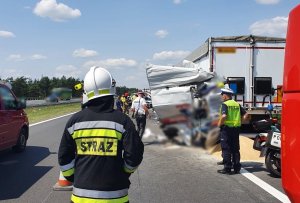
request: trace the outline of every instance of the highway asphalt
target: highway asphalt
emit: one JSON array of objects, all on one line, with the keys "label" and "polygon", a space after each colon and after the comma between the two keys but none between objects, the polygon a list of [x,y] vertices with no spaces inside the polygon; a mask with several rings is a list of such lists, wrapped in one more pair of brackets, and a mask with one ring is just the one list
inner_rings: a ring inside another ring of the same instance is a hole
[{"label": "highway asphalt", "polygon": [[[145,150],[144,159],[138,170],[131,176],[130,201],[132,203],[150,202],[171,203],[184,202],[189,203],[206,202],[213,203],[228,202],[232,203],[249,202],[255,203],[260,202],[276,203],[280,201],[241,174],[231,175],[226,175],[218,174],[216,170],[222,168],[216,165],[217,159],[200,148],[180,146],[165,140],[156,122],[148,120],[146,133],[143,140],[145,145]],[[57,160],[57,152],[63,129],[70,116],[57,119],[36,125],[30,127],[30,136],[28,142],[28,146],[25,152],[16,154],[8,150],[0,152],[0,202],[56,203],[69,202],[71,191],[53,191],[52,187],[58,179],[59,171]],[[248,162],[242,163],[245,168],[254,175],[278,190],[283,192],[281,185],[281,179],[270,177],[264,168],[263,163]]]}]

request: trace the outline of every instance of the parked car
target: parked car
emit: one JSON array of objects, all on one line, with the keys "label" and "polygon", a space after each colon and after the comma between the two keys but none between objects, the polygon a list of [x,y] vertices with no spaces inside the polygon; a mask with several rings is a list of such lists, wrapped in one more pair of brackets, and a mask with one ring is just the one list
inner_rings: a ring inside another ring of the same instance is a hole
[{"label": "parked car", "polygon": [[17,152],[21,152],[25,150],[28,138],[29,132],[29,124],[27,116],[23,109],[26,108],[26,104],[25,100],[19,100],[14,94],[8,85],[3,82],[0,82],[0,150],[8,149],[12,147],[13,151]]}]

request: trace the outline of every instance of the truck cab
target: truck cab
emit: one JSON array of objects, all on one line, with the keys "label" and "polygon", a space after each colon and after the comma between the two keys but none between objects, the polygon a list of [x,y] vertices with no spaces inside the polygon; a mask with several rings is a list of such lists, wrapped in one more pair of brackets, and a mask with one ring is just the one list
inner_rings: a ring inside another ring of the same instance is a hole
[{"label": "truck cab", "polygon": [[283,85],[282,118],[282,134],[281,139],[282,149],[282,183],[285,191],[292,202],[300,202],[300,164],[299,160],[300,150],[300,134],[299,136],[300,128],[299,122],[300,108],[300,38],[300,4],[290,12],[287,35],[285,59]]},{"label": "truck cab", "polygon": [[12,147],[13,151],[17,152],[21,152],[25,150],[26,145],[28,137],[29,127],[28,119],[26,114],[23,109],[26,107],[25,101],[21,101],[17,99],[13,92],[8,84],[1,82],[0,85],[0,151]]}]

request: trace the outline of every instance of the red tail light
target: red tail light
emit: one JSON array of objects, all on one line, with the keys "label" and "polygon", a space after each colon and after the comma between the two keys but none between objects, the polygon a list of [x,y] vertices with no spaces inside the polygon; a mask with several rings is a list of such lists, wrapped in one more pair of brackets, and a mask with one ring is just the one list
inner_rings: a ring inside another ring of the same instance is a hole
[{"label": "red tail light", "polygon": [[261,143],[262,142],[263,142],[267,140],[267,137],[266,136],[262,136],[259,138]]},{"label": "red tail light", "polygon": [[273,125],[274,124],[278,123],[278,119],[277,118],[273,118],[272,121]]}]

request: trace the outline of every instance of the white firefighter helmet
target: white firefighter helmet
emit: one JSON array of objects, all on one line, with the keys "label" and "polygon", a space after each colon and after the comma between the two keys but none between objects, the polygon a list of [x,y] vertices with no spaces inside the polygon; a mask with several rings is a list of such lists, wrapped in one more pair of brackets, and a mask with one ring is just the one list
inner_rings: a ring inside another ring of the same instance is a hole
[{"label": "white firefighter helmet", "polygon": [[84,92],[82,95],[82,105],[84,105],[88,102],[88,98],[86,94]]},{"label": "white firefighter helmet", "polygon": [[90,68],[90,69],[87,73],[84,79],[84,91],[87,97],[88,102],[89,101],[93,99],[101,97],[115,94],[115,82],[111,75],[106,69],[99,67],[94,66]]}]

